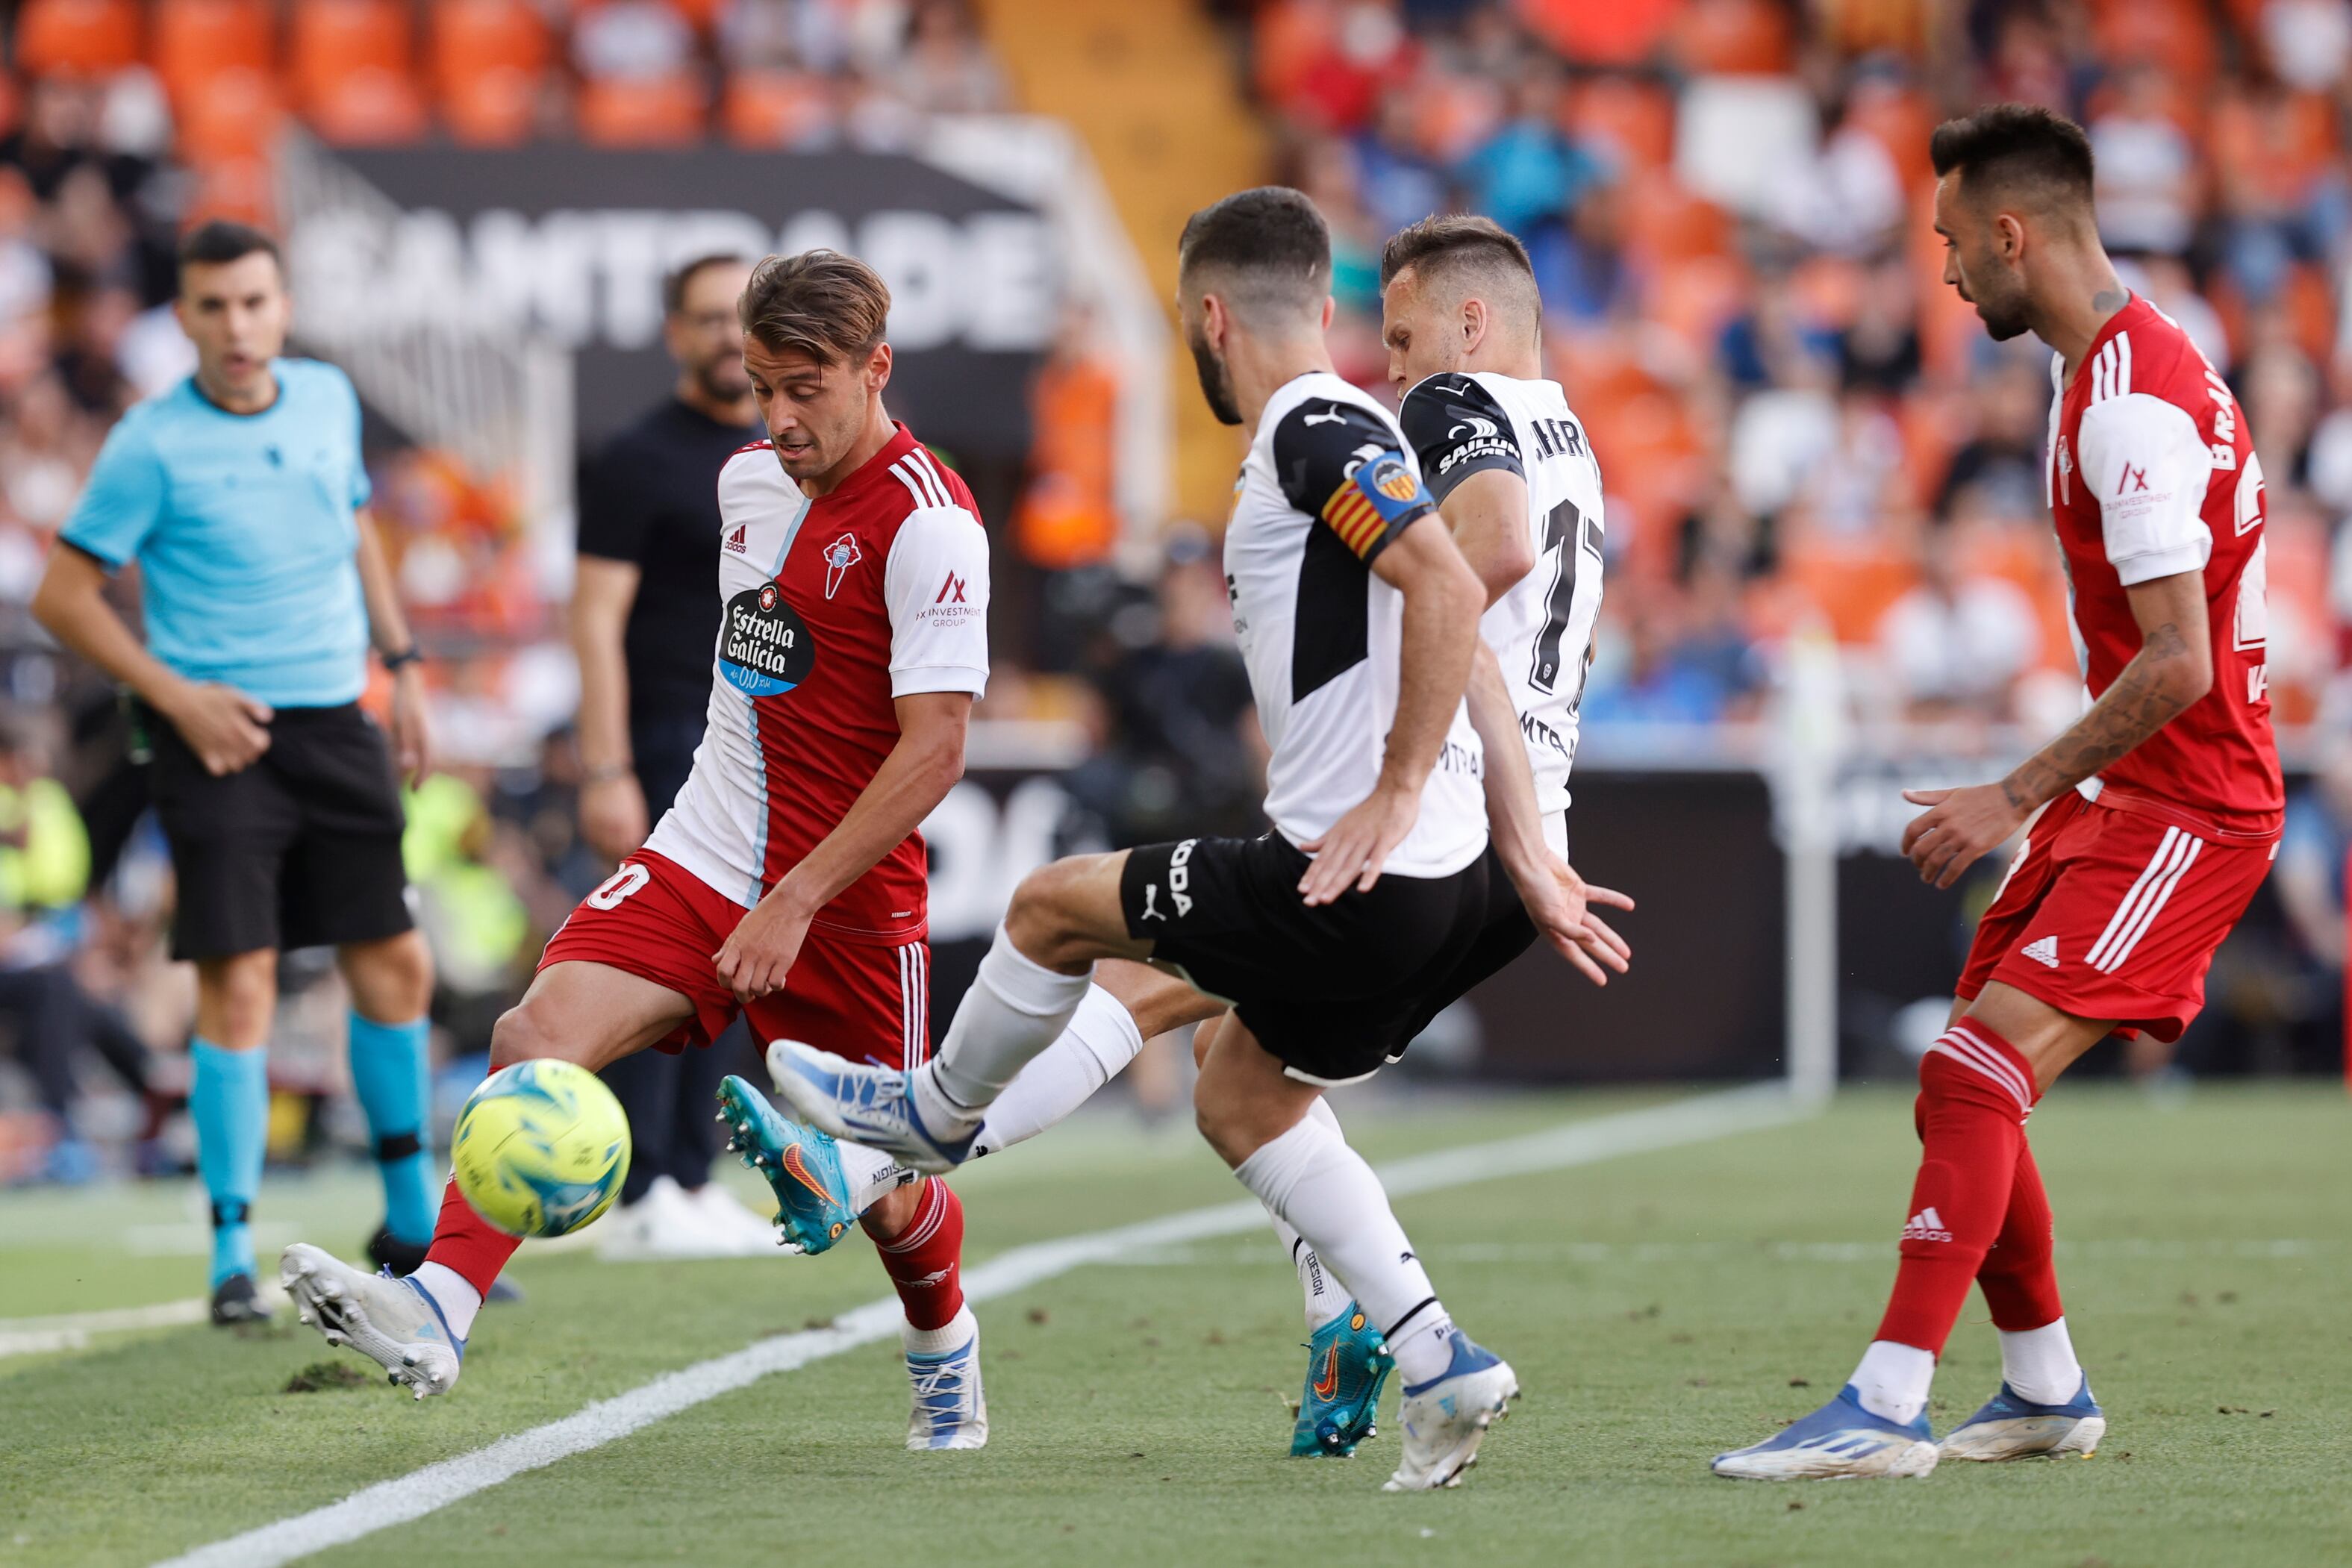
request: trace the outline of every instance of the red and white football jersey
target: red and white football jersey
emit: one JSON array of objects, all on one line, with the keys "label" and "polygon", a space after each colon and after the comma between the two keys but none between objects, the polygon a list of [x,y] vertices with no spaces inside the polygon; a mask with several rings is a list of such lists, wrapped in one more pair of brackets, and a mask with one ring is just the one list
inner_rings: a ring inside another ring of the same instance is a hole
[{"label": "red and white football jersey", "polygon": [[2053,356],[2054,399],[2047,478],[2055,528],[2067,570],[2075,647],[2089,696],[2102,695],[2143,645],[2125,588],[2168,575],[2202,570],[2215,676],[2209,693],[2081,789],[2108,806],[2150,812],[2201,834],[2275,834],[2282,821],[2283,787],[2267,695],[2264,534],[2261,470],[2245,419],[2229,388],[2178,323],[2136,295],[2096,335],[2070,387],[2062,359]]},{"label": "red and white football jersey", "polygon": [[[763,442],[739,450],[719,476],[722,540],[719,589],[724,604],[707,726],[690,778],[646,845],[748,908],[839,824],[900,737],[893,698],[927,692],[982,693],[987,680],[988,544],[969,490],[900,424],[890,443],[827,497],[811,502]],[[842,936],[902,943],[926,935],[927,863],[920,834],[911,834],[823,910],[814,924]]]}]

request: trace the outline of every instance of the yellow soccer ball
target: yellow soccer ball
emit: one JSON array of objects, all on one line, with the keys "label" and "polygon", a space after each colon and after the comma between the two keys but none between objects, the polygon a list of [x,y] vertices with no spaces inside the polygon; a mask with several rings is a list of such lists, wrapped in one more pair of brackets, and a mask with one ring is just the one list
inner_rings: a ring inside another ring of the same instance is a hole
[{"label": "yellow soccer ball", "polygon": [[594,1073],[576,1064],[547,1059],[520,1062],[490,1075],[472,1094],[459,1114],[452,1145],[456,1184],[469,1205],[493,1228],[520,1238],[551,1238],[576,1231],[599,1218],[614,1202],[627,1174],[631,1145],[626,1116],[614,1096]]}]

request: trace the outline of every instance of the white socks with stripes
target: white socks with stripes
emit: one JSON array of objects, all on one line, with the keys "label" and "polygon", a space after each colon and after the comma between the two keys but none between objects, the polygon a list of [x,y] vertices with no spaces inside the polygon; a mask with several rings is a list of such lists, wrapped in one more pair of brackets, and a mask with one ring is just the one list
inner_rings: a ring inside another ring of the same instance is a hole
[{"label": "white socks with stripes", "polygon": [[976,1128],[989,1107],[1031,1061],[1043,1053],[1065,1030],[1091,986],[1087,975],[1066,975],[1046,968],[1019,952],[1002,925],[959,1007],[937,1057],[912,1075],[915,1105],[935,1138],[957,1139]]},{"label": "white socks with stripes", "polygon": [[1237,1176],[1278,1218],[1301,1235],[1387,1337],[1406,1383],[1422,1383],[1442,1375],[1450,1362],[1450,1322],[1371,1168],[1342,1139],[1334,1122],[1308,1116],[1252,1154],[1234,1169]]},{"label": "white socks with stripes", "polygon": [[1090,985],[1066,1029],[1045,1051],[1027,1063],[991,1106],[971,1153],[974,1158],[1013,1146],[1060,1123],[1121,1071],[1140,1051],[1145,1041],[1127,1008],[1103,988]]}]

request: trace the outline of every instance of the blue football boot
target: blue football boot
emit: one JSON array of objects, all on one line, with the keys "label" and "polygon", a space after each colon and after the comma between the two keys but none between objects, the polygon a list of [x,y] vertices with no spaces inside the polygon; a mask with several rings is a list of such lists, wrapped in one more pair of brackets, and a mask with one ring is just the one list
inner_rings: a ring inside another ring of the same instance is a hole
[{"label": "blue football boot", "polygon": [[984,1447],[988,1435],[987,1413],[979,1357],[979,1325],[967,1306],[948,1327],[967,1329],[970,1336],[958,1347],[937,1354],[906,1349],[905,1359],[912,1387],[913,1403],[906,1446],[911,1450],[971,1449]]},{"label": "blue football boot", "polygon": [[780,1206],[775,1220],[782,1232],[781,1245],[788,1251],[814,1255],[828,1250],[856,1219],[834,1139],[820,1131],[804,1127],[782,1115],[754,1088],[740,1076],[727,1075],[718,1092],[721,1120],[730,1131],[727,1146],[768,1181]]},{"label": "blue football boot", "polygon": [[937,1131],[927,1125],[916,1101],[915,1072],[862,1064],[800,1042],[779,1040],[769,1044],[765,1058],[777,1091],[801,1120],[833,1136],[881,1151],[919,1171],[934,1174],[950,1171],[969,1158],[982,1123],[975,1115],[968,1125]]},{"label": "blue football boot", "polygon": [[2004,1381],[1996,1396],[1940,1443],[1942,1458],[1957,1460],[1996,1461],[2042,1456],[2056,1458],[2072,1456],[2093,1457],[2107,1428],[2102,1410],[2092,1396],[2085,1375],[2074,1397],[2061,1405],[2040,1405],[2024,1400]]},{"label": "blue football boot", "polygon": [[1290,1449],[1292,1457],[1351,1457],[1360,1443],[1377,1436],[1376,1419],[1381,1393],[1395,1364],[1386,1349],[1381,1331],[1372,1325],[1360,1305],[1350,1301],[1347,1310],[1315,1332],[1308,1343],[1309,1362]]},{"label": "blue football boot", "polygon": [[1712,1462],[1713,1473],[1728,1478],[1760,1479],[1831,1479],[1886,1476],[1924,1478],[1934,1469],[1938,1456],[1925,1413],[1909,1424],[1898,1424],[1869,1412],[1860,1406],[1855,1389],[1849,1383],[1832,1401],[1759,1444],[1717,1456]]}]

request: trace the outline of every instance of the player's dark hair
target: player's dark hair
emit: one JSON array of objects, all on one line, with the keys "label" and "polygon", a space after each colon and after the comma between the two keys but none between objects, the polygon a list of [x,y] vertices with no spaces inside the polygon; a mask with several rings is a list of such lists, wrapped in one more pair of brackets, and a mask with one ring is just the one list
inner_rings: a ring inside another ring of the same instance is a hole
[{"label": "player's dark hair", "polygon": [[1529,256],[1520,239],[1488,217],[1466,214],[1444,214],[1427,217],[1399,231],[1387,241],[1381,256],[1379,285],[1383,291],[1403,269],[1416,268],[1425,277],[1456,270],[1486,276],[1515,274],[1532,285],[1535,277]]},{"label": "player's dark hair", "polygon": [[824,247],[788,256],[769,256],[755,267],[738,307],[745,334],[772,352],[803,354],[820,362],[856,363],[883,341],[891,296],[880,276],[863,261]]},{"label": "player's dark hair", "polygon": [[191,265],[224,265],[257,253],[267,254],[283,273],[283,259],[278,242],[266,232],[247,224],[217,219],[202,224],[184,236],[177,250],[177,266],[183,274]]},{"label": "player's dark hair", "polygon": [[2037,105],[2001,103],[1940,124],[1932,134],[1929,151],[1933,169],[1939,177],[1960,171],[1966,187],[2010,195],[2038,194],[2087,213],[2093,201],[2095,169],[2093,149],[2084,130],[2070,120]]},{"label": "player's dark hair", "polygon": [[740,267],[749,265],[749,258],[737,252],[728,251],[703,254],[687,260],[666,274],[663,279],[661,295],[665,315],[675,316],[683,312],[686,294],[698,276],[704,270],[721,266]]},{"label": "player's dark hair", "polygon": [[1331,286],[1331,256],[1328,229],[1322,216],[1306,194],[1286,186],[1263,186],[1237,193],[1192,214],[1185,225],[1179,241],[1179,277],[1202,279],[1244,319],[1263,319],[1274,314],[1318,310]]}]

